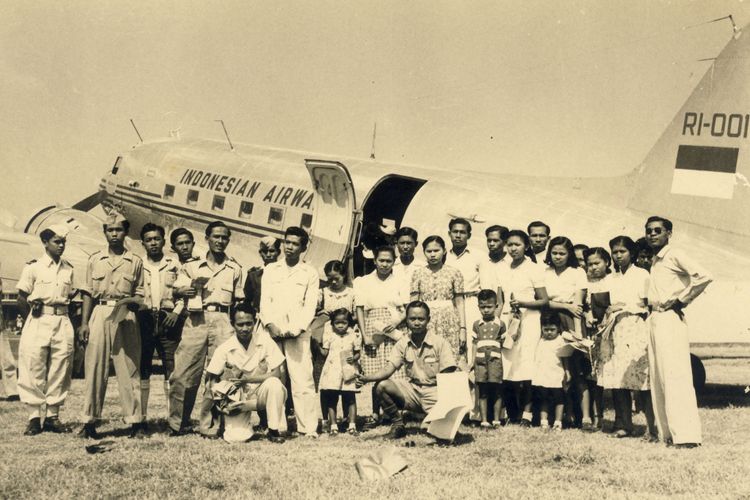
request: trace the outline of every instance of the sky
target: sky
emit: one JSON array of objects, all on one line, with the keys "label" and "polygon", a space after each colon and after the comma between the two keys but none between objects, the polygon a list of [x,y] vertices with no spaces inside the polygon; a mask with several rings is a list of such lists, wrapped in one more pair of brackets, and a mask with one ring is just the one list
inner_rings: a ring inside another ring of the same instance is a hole
[{"label": "sky", "polygon": [[374,123],[378,123],[375,150],[378,160],[482,171],[494,176],[506,173],[575,176],[619,175],[636,168],[703,75],[714,58],[732,35],[729,21],[705,22],[731,14],[740,27],[750,22],[750,2],[735,0],[606,2],[602,1],[371,1],[261,2],[231,1],[74,1],[68,2],[3,0],[0,11],[0,166],[4,181],[0,186],[0,206],[18,216],[54,202],[70,204],[94,192],[99,179],[110,167],[118,154],[139,142],[128,120],[132,118],[146,141],[174,134],[224,139],[218,119],[224,120],[232,141],[366,158],[371,152]]}]

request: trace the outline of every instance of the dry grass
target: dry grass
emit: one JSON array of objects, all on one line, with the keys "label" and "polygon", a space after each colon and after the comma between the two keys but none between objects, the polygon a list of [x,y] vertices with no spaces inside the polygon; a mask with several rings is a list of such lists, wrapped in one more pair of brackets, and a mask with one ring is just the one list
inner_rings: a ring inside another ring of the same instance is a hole
[{"label": "dry grass", "polygon": [[[741,392],[750,379],[747,360],[707,360],[706,365],[712,395],[703,398],[704,447],[696,450],[677,450],[660,445],[646,444],[637,439],[614,440],[601,433],[588,435],[572,430],[557,434],[515,427],[488,432],[462,427],[458,445],[438,448],[428,436],[414,434],[415,448],[400,448],[410,467],[391,480],[368,484],[360,483],[352,463],[359,458],[391,444],[383,439],[385,427],[354,437],[343,435],[310,440],[299,438],[277,446],[264,441],[233,445],[218,441],[206,441],[194,435],[174,439],[156,431],[148,440],[136,441],[115,433],[112,451],[92,456],[84,452],[84,442],[71,435],[20,436],[25,424],[25,411],[19,403],[0,402],[0,425],[6,430],[0,443],[0,496],[4,498],[29,497],[193,497],[368,498],[401,497],[421,498],[560,497],[661,497],[666,495],[742,497],[750,494],[750,432],[750,397]],[[106,431],[125,428],[116,418],[119,411],[115,384],[111,381],[104,415],[112,420],[100,429]],[[82,406],[82,381],[76,381],[62,418],[74,421]],[[165,409],[159,381],[154,380],[153,414],[164,415]],[[165,428],[163,418],[152,425],[155,431]]]}]

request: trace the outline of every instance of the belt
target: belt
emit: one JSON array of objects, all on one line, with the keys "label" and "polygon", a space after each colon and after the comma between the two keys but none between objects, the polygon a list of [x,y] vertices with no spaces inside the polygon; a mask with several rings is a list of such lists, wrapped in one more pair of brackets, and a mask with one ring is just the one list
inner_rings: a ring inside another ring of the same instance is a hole
[{"label": "belt", "polygon": [[207,304],[203,306],[203,310],[207,312],[218,312],[229,313],[230,307],[225,305],[217,304],[212,304],[214,303],[210,304]]},{"label": "belt", "polygon": [[100,299],[96,301],[97,306],[98,305],[111,306],[116,306],[119,299],[112,299],[106,300]]},{"label": "belt", "polygon": [[68,315],[68,305],[54,305],[56,306],[43,305],[41,309],[42,314],[52,315],[59,316],[63,316]]}]

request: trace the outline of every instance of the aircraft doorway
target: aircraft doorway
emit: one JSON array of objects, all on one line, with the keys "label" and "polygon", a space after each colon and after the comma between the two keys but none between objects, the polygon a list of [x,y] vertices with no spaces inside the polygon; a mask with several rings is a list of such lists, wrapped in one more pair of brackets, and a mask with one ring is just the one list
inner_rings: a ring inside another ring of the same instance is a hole
[{"label": "aircraft doorway", "polygon": [[373,270],[371,262],[363,256],[363,251],[366,247],[371,250],[373,246],[377,246],[378,235],[372,233],[385,221],[392,221],[396,228],[400,227],[405,214],[412,200],[421,187],[425,184],[426,180],[396,175],[390,175],[381,179],[369,193],[364,203],[362,211],[362,226],[358,245],[354,250],[353,266],[354,270],[354,277],[362,276]]}]

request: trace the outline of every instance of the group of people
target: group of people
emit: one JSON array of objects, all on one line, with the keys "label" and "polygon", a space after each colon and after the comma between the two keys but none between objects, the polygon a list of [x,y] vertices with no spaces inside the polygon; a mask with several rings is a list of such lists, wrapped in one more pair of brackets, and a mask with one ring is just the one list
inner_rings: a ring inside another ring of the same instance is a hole
[{"label": "group of people", "polygon": [[[334,260],[324,265],[325,280],[302,258],[310,237],[301,227],[287,227],[283,239],[263,238],[258,249],[264,265],[247,271],[226,253],[232,231],[220,221],[206,227],[207,255],[193,256],[194,235],[185,228],[174,229],[169,238],[175,258],[165,254],[165,228],[148,222],[139,235],[146,255],[143,260],[124,247],[129,222],[116,214],[103,223],[108,248],[92,255],[85,270],[74,269],[63,257],[68,227],[55,224],[39,233],[46,253],[26,266],[18,284],[20,308],[26,318],[19,351],[19,394],[30,410],[26,434],[67,431],[57,415],[69,389],[74,335],[67,308],[75,292],[72,273],[86,272],[79,339],[87,344],[82,437],[97,438],[111,360],[116,374],[124,420],[131,424],[130,437],[145,436],[154,349],[164,367],[170,437],[192,432],[191,414],[199,399],[201,436],[242,442],[253,436],[251,413],[256,412],[269,440],[282,443],[292,412],[297,434],[313,438],[320,432],[357,434],[357,396],[366,385],[373,405],[367,428],[390,421],[392,438],[405,436],[404,412],[427,413],[437,400],[437,374],[461,369],[468,372],[476,404],[469,417],[487,430],[512,423],[560,430],[565,426],[594,431],[603,429],[603,390],[613,390],[616,437],[633,436],[632,397],[635,393],[648,421],[644,439],[693,448],[701,443],[701,429],[692,382],[684,308],[710,284],[710,275],[679,249],[669,244],[673,223],[661,217],[649,217],[641,241],[618,235],[609,242],[609,249],[574,244],[567,236],[551,237],[550,226],[535,220],[524,231],[493,224],[485,230],[488,253],[481,255],[467,246],[472,234],[471,222],[458,218],[449,221],[450,250],[440,235],[430,235],[421,242],[424,260],[414,254],[420,243],[416,230],[402,226],[372,252],[373,272],[351,281],[346,263]],[[345,418],[336,417],[340,399]]]}]

